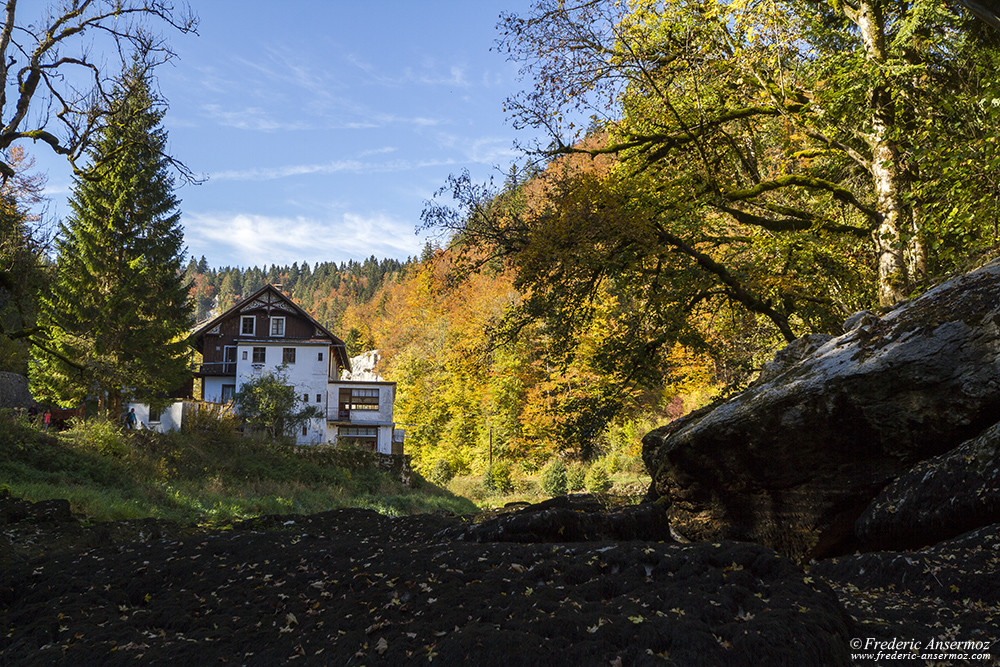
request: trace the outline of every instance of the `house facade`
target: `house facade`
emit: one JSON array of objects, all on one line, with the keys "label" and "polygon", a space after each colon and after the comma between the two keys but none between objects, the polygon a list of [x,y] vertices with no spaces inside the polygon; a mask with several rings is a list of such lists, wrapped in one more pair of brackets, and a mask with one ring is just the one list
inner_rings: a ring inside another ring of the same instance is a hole
[{"label": "house facade", "polygon": [[350,373],[351,365],[344,343],[274,286],[268,285],[249,296],[222,314],[198,327],[190,338],[199,358],[194,375],[201,380],[198,399],[211,403],[229,404],[245,383],[265,374],[278,374],[294,389],[302,404],[317,407],[321,416],[310,421],[294,434],[298,445],[350,443],[384,453],[402,453],[402,432],[397,433],[398,445],[394,446],[393,404],[395,396],[395,383],[341,380],[341,373]]}]

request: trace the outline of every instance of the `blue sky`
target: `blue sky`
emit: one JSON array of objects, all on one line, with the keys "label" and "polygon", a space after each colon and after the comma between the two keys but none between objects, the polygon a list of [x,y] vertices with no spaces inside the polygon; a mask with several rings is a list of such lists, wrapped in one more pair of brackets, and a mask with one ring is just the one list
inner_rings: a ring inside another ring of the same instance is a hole
[{"label": "blue sky", "polygon": [[[521,88],[516,65],[494,50],[500,11],[524,12],[529,1],[403,0],[363,2],[304,0],[212,0],[193,4],[200,18],[199,36],[169,35],[179,59],[158,69],[158,86],[170,105],[165,121],[172,153],[207,182],[178,188],[188,252],[215,267],[279,264],[418,255],[426,239],[414,233],[423,205],[451,174],[467,169],[480,181],[505,169],[516,157],[513,141],[531,139],[514,131],[503,111],[504,100]],[[59,160],[26,146],[49,175],[50,214],[66,216],[70,176]]]}]

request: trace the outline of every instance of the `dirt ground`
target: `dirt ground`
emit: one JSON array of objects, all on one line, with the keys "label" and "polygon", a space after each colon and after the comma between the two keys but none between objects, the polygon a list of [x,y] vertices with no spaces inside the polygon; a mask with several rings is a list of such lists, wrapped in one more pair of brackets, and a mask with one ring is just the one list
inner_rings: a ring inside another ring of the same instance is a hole
[{"label": "dirt ground", "polygon": [[[860,586],[848,580],[878,568],[844,559],[829,563],[822,577],[760,546],[741,543],[679,544],[667,539],[608,539],[626,521],[628,537],[643,531],[643,509],[625,517],[571,507],[528,507],[473,525],[468,517],[430,515],[395,518],[349,508],[308,516],[267,517],[220,530],[200,531],[151,520],[88,525],[68,515],[68,507],[39,504],[23,512],[23,503],[0,524],[0,665],[247,664],[397,665],[431,663],[449,665],[826,665],[849,664],[851,638],[920,633],[919,640],[946,632],[932,625],[939,620],[959,627],[948,631],[962,638],[997,636],[998,598],[962,603],[963,596],[915,589],[901,605],[902,590],[876,595],[884,580],[859,578]],[[977,538],[979,576],[968,581],[996,593],[996,532]],[[954,546],[952,560],[972,547]],[[568,533],[583,541],[558,541]],[[938,568],[936,578],[951,576]]]}]

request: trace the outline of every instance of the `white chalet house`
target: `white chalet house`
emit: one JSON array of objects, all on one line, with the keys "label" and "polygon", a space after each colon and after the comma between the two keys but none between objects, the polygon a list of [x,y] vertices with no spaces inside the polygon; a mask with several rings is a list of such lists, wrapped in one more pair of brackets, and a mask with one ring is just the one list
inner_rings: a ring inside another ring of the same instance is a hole
[{"label": "white chalet house", "polygon": [[[189,338],[201,359],[195,369],[195,376],[201,379],[200,400],[213,403],[229,403],[245,382],[267,373],[280,373],[293,388],[302,402],[319,408],[324,416],[309,421],[295,436],[299,445],[352,443],[384,454],[402,454],[403,433],[395,429],[393,411],[396,383],[342,379],[342,373],[348,378],[352,366],[344,343],[273,285],[267,285],[217,317],[199,326]],[[141,406],[136,406],[140,421],[146,415],[140,414]]]}]

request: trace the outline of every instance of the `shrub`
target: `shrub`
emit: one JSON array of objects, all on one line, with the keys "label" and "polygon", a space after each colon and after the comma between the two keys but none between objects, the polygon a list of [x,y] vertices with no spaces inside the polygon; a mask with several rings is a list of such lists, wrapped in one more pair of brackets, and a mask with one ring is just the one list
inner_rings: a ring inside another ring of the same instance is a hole
[{"label": "shrub", "polygon": [[576,492],[585,489],[586,485],[585,479],[587,471],[586,467],[580,464],[573,464],[567,470],[566,479],[567,487],[570,492]]},{"label": "shrub", "polygon": [[612,482],[606,468],[597,461],[590,468],[586,475],[585,482],[587,490],[593,493],[605,493],[610,490],[612,486]]},{"label": "shrub", "polygon": [[455,475],[454,471],[448,461],[439,458],[432,466],[428,474],[428,479],[434,483],[442,486],[447,484]]},{"label": "shrub", "polygon": [[483,486],[485,490],[498,493],[509,493],[514,489],[511,475],[510,466],[505,462],[496,462],[485,472],[483,480]]},{"label": "shrub", "polygon": [[622,467],[623,458],[618,451],[612,451],[602,457],[603,466],[608,474],[612,475],[620,471]]},{"label": "shrub", "polygon": [[69,422],[69,428],[65,435],[75,446],[95,451],[105,456],[121,457],[127,454],[129,450],[125,437],[118,425],[104,418],[96,418],[88,420],[74,417]]},{"label": "shrub", "polygon": [[204,432],[231,441],[236,437],[237,429],[240,424],[240,420],[234,413],[231,405],[198,402],[192,406],[194,407],[185,413],[182,424],[182,432]]},{"label": "shrub", "polygon": [[566,467],[562,461],[558,459],[553,459],[543,467],[541,474],[541,484],[542,488],[548,495],[552,496],[565,495],[567,492],[567,471]]}]

